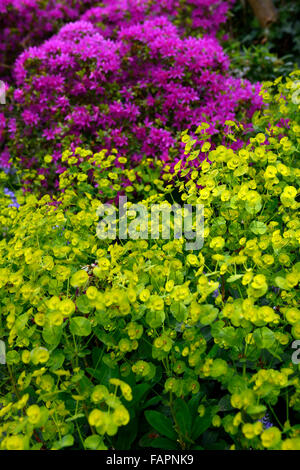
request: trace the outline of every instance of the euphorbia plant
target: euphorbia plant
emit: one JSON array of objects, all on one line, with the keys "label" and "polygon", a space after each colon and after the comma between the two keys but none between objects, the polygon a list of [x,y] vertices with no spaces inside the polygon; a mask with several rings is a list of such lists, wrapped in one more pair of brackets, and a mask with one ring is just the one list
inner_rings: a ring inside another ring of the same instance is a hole
[{"label": "euphorbia plant", "polygon": [[[265,125],[266,115],[256,117],[255,125],[260,127],[248,144],[235,151],[222,145],[211,151],[205,146],[207,160],[199,170],[190,170],[191,163],[197,156],[196,144],[186,131],[182,136],[187,153],[170,174],[166,167],[162,180],[170,183],[142,199],[146,208],[171,198],[192,204],[204,203],[205,213],[204,245],[200,251],[185,251],[184,239],[100,240],[97,236],[98,217],[96,212],[100,203],[111,198],[111,181],[102,185],[102,194],[84,178],[84,163],[72,167],[73,152],[64,155],[70,166],[60,177],[62,194],[52,197],[18,196],[20,208],[4,209],[6,233],[0,244],[0,294],[1,332],[7,351],[1,386],[1,449],[78,448],[95,448],[134,449],[146,446],[167,449],[300,449],[299,429],[300,395],[299,366],[292,358],[292,342],[300,337],[300,320],[298,284],[300,279],[299,252],[299,168],[297,160],[300,127],[291,79],[278,86],[279,93],[266,95],[272,104],[273,118]],[[77,155],[99,163],[105,165],[105,160],[83,149],[77,149]],[[267,412],[273,424],[266,429],[264,417]]]}]

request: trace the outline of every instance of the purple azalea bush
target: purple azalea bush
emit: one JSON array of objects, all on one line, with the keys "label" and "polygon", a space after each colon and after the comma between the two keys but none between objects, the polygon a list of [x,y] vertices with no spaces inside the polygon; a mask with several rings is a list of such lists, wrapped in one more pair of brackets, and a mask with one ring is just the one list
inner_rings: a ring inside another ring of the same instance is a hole
[{"label": "purple azalea bush", "polygon": [[190,34],[194,32],[204,32],[208,34],[215,35],[219,29],[220,25],[226,22],[228,10],[233,4],[235,0],[161,0],[157,3],[152,0],[116,0],[112,2],[111,0],[104,0],[100,6],[95,6],[89,9],[82,15],[81,19],[91,22],[99,27],[103,35],[111,37],[125,24],[136,24],[142,21],[147,17],[160,16],[165,15],[174,22],[178,26],[180,26],[182,32]]},{"label": "purple azalea bush", "polygon": [[[114,39],[104,37],[97,25],[83,20],[63,26],[58,34],[37,47],[30,47],[17,59],[13,71],[16,83],[13,95],[7,106],[7,117],[0,115],[0,137],[3,149],[0,155],[0,165],[7,166],[10,156],[24,168],[36,167],[39,173],[47,175],[49,169],[43,167],[43,158],[47,153],[52,155],[56,173],[64,171],[64,167],[60,160],[63,149],[80,145],[86,145],[94,150],[116,147],[121,155],[126,155],[132,164],[138,163],[143,157],[151,156],[166,162],[170,162],[170,154],[180,132],[206,121],[209,125],[209,134],[216,135],[227,120],[237,119],[247,124],[255,110],[261,107],[260,86],[247,81],[231,77],[228,71],[229,61],[217,39],[210,35],[182,37],[179,29],[165,16],[147,18],[138,24],[121,26]],[[177,154],[177,158],[184,157],[183,147]]]},{"label": "purple azalea bush", "polygon": [[228,10],[235,0],[161,0],[157,3],[150,0],[106,0],[101,3],[88,0],[0,0],[0,77],[10,79],[11,66],[18,55],[28,47],[37,45],[57,32],[62,25],[70,21],[81,19],[97,24],[104,36],[110,36],[124,24],[134,24],[144,20],[147,16],[155,16],[166,15],[179,25],[184,26],[187,31],[204,31],[212,34],[216,33],[220,25],[226,21]]}]

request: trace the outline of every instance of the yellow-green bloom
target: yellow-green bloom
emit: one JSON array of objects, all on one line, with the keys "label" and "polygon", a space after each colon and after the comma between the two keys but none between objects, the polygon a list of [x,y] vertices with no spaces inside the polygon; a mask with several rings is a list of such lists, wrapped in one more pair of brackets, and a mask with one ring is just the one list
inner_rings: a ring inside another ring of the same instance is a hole
[{"label": "yellow-green bloom", "polygon": [[277,427],[273,426],[264,431],[261,435],[261,439],[262,443],[265,448],[270,448],[274,447],[280,442],[281,438],[281,433],[280,431]]},{"label": "yellow-green bloom", "polygon": [[81,287],[85,286],[89,278],[87,272],[84,270],[79,270],[81,271],[77,271],[71,278],[71,280],[70,282],[73,287]]},{"label": "yellow-green bloom", "polygon": [[27,408],[26,413],[28,417],[29,422],[32,424],[36,424],[39,422],[41,415],[40,409],[38,405],[32,405]]}]

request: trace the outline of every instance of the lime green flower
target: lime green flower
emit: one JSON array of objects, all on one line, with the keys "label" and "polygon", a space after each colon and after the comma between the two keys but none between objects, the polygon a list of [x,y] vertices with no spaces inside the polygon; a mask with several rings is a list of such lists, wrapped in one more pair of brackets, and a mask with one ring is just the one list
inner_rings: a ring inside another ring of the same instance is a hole
[{"label": "lime green flower", "polygon": [[35,405],[32,405],[27,408],[26,413],[28,417],[29,422],[32,424],[37,424],[39,421],[41,417],[41,414],[39,406]]},{"label": "lime green flower", "polygon": [[70,282],[73,287],[81,287],[85,286],[88,280],[88,275],[86,271],[84,270],[79,270],[81,271],[77,271],[71,278],[71,280]]},{"label": "lime green flower", "polygon": [[279,429],[277,427],[273,426],[265,430],[261,435],[261,439],[262,443],[265,448],[273,448],[278,445],[281,439],[281,433]]}]

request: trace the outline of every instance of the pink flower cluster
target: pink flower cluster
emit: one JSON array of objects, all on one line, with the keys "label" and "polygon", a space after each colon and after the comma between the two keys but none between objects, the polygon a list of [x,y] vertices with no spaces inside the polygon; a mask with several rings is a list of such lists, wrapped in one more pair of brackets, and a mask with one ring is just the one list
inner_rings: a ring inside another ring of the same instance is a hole
[{"label": "pink flower cluster", "polygon": [[30,47],[16,61],[14,72],[17,87],[14,92],[14,98],[3,134],[6,141],[4,151],[0,157],[0,166],[7,162],[8,152],[21,159],[25,168],[35,165],[39,168],[45,153],[53,153],[58,173],[64,168],[59,162],[62,150],[66,146],[86,145],[95,149],[115,147],[134,162],[146,156],[154,156],[166,162],[170,159],[170,150],[175,143],[179,132],[205,121],[209,123],[211,135],[216,133],[227,119],[248,119],[261,104],[259,85],[231,77],[228,73],[229,61],[216,38],[211,36],[195,37],[182,37],[177,27],[166,16],[149,18],[140,23],[123,27],[118,31],[115,39],[104,38],[97,27],[89,22],[81,21],[65,25],[58,34],[38,47]]},{"label": "pink flower cluster", "polygon": [[125,24],[136,24],[142,21],[147,17],[160,16],[165,15],[174,22],[185,34],[189,34],[196,30],[198,32],[203,32],[215,35],[221,24],[226,22],[228,10],[236,0],[161,0],[156,2],[152,0],[104,0],[101,6],[93,7],[85,12],[81,19],[91,22],[101,28],[102,35],[111,37]]},{"label": "pink flower cluster", "polygon": [[10,68],[18,55],[28,47],[37,45],[57,32],[61,26],[70,21],[75,21],[79,19],[92,22],[98,26],[105,37],[112,37],[116,31],[126,24],[134,24],[144,20],[147,16],[155,16],[166,15],[189,33],[194,30],[207,32],[215,34],[221,23],[225,22],[228,9],[235,0],[162,0],[158,1],[148,0],[105,0],[100,4],[92,0],[0,0],[0,77],[10,79]]}]

